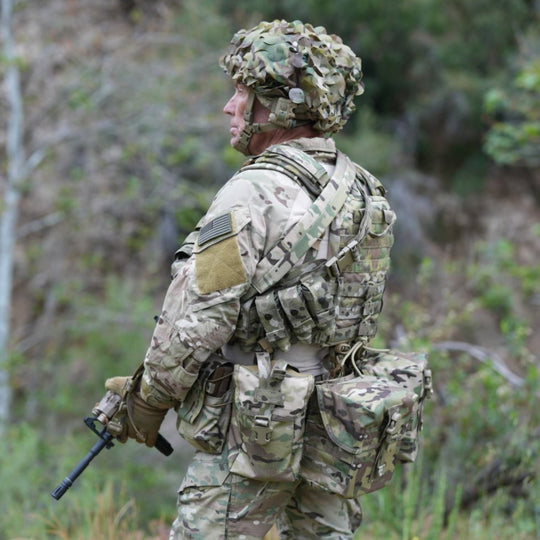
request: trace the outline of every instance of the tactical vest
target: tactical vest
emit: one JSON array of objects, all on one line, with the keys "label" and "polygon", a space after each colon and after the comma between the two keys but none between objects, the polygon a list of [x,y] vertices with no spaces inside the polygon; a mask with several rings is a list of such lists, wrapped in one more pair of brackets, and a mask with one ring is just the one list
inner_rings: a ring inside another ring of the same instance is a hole
[{"label": "tactical vest", "polygon": [[[243,297],[238,324],[232,340],[247,351],[252,351],[261,345],[265,348],[287,350],[296,342],[315,344],[325,347],[356,341],[368,342],[375,334],[390,263],[389,253],[393,243],[392,226],[396,218],[385,197],[385,191],[381,183],[364,169],[349,161],[353,169],[352,185],[340,209],[329,224],[329,254],[326,260],[316,259],[316,249],[308,250],[300,263],[291,267],[282,278],[263,292],[252,290]],[[246,163],[239,171],[262,169],[278,171],[288,176],[303,187],[315,202],[330,180],[326,169],[311,155],[290,144],[275,145]]]}]

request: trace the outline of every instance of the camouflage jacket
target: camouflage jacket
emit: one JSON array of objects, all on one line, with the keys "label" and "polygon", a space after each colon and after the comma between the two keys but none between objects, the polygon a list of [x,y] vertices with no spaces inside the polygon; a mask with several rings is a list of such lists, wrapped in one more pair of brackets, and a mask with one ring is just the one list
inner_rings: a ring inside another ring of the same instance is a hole
[{"label": "camouflage jacket", "polygon": [[[240,332],[238,325],[253,283],[264,280],[258,263],[289,229],[303,217],[312,205],[313,200],[308,191],[288,175],[277,170],[253,170],[242,169],[220,189],[207,212],[177,254],[177,261],[173,266],[173,277],[146,356],[142,392],[144,398],[151,404],[162,407],[172,406],[182,401],[197,378],[200,367],[210,355],[232,340],[239,339],[251,347],[258,339],[245,340],[246,327]],[[294,146],[307,152],[322,162],[331,174],[334,168],[336,149],[332,139],[295,139]],[[297,263],[330,258],[329,243],[333,238],[331,229]],[[381,282],[377,294],[381,297],[387,268],[387,252],[391,245],[391,239],[385,245]],[[382,195],[384,191],[374,178],[371,188]],[[385,217],[382,221],[385,235],[392,225]],[[386,216],[386,208],[378,213]]]}]

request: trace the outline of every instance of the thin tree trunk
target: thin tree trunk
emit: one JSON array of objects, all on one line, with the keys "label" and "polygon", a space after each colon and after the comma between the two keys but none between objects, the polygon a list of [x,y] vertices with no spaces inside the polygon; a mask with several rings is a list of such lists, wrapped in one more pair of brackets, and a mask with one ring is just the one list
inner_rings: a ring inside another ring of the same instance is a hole
[{"label": "thin tree trunk", "polygon": [[24,175],[23,120],[23,110],[19,71],[16,60],[12,32],[12,11],[14,0],[2,0],[1,23],[4,60],[7,64],[5,79],[5,90],[8,107],[6,155],[7,169],[7,181],[4,188],[4,199],[1,207],[0,224],[0,436],[5,432],[10,418],[11,399],[12,395],[8,362],[8,345],[10,330],[11,299],[13,272],[13,254],[16,235],[20,196],[20,185]]}]

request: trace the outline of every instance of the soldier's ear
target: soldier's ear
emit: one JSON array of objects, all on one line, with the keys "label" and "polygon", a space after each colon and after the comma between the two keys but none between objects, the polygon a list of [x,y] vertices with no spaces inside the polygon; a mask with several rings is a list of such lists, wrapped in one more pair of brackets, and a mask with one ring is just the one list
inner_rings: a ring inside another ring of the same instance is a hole
[{"label": "soldier's ear", "polygon": [[261,103],[259,99],[255,96],[253,104],[253,114],[252,118],[254,123],[265,123],[269,121],[270,110]]}]

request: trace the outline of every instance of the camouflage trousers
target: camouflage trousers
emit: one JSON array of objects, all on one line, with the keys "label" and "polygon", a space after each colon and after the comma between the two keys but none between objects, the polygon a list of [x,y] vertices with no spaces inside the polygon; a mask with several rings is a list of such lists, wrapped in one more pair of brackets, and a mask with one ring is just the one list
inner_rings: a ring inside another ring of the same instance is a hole
[{"label": "camouflage trousers", "polygon": [[276,523],[280,539],[316,539],[339,540],[352,539],[355,529],[359,527],[362,518],[360,506],[356,500],[347,500],[310,486],[301,479],[294,482],[265,482],[242,477],[229,471],[226,451],[221,455],[214,455],[197,452],[188,469],[179,490],[178,499],[178,515],[172,526],[169,540],[191,539],[202,540],[240,539],[245,540],[261,539]]}]

